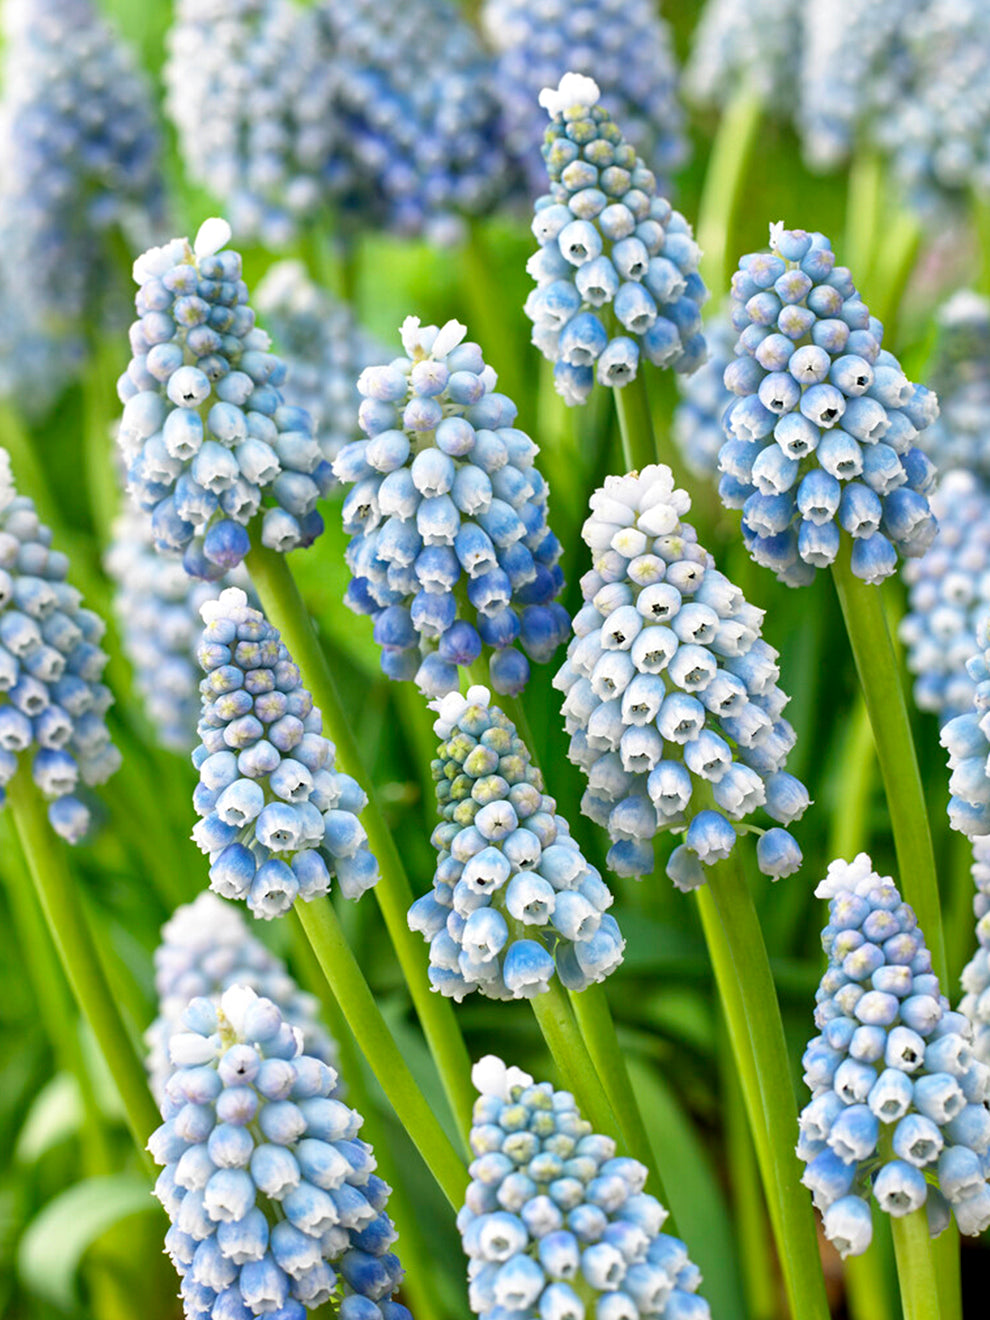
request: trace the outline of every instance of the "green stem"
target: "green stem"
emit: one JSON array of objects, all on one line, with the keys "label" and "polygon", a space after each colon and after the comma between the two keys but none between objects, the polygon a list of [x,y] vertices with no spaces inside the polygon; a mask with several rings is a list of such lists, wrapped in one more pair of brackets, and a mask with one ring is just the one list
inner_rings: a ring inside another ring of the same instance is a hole
[{"label": "green stem", "polygon": [[854,577],[850,565],[850,547],[847,542],[841,550],[832,571],[869,716],[884,783],[897,856],[902,894],[915,912],[932,956],[933,968],[943,986],[948,986],[946,957],[939,892],[925,800],[897,657],[885,614],[881,590]]},{"label": "green stem", "polygon": [[872,728],[865,703],[860,695],[845,731],[839,769],[827,855],[830,859],[839,858],[851,860],[869,844],[868,821],[872,787],[876,768]]},{"label": "green stem", "polygon": [[332,903],[328,899],[296,904],[297,913],[330,988],[381,1087],[451,1205],[459,1209],[468,1179],[464,1164],[413,1077],[381,1013],[342,930]]},{"label": "green stem", "polygon": [[844,243],[844,255],[848,267],[855,272],[858,284],[867,287],[877,253],[877,246],[881,236],[881,225],[886,209],[886,196],[882,158],[875,150],[860,150],[854,155],[849,172]]},{"label": "green stem", "polygon": [[891,1225],[904,1320],[941,1320],[941,1313],[935,1267],[924,1207],[907,1215],[891,1218]]},{"label": "green stem", "polygon": [[486,361],[497,371],[499,391],[518,401],[527,391],[522,366],[526,356],[521,350],[519,334],[523,322],[518,315],[506,315],[506,307],[514,306],[504,298],[503,275],[499,260],[489,242],[482,222],[474,219],[469,225],[466,239],[461,248],[464,277],[461,285],[467,305],[468,338],[481,344]]},{"label": "green stem", "polygon": [[279,631],[321,711],[327,736],[335,743],[339,767],[357,779],[368,796],[368,804],[361,816],[382,875],[374,890],[429,1047],[436,1064],[459,1131],[468,1132],[473,1104],[469,1057],[450,1001],[430,991],[427,973],[427,954],[423,941],[408,928],[406,917],[412,902],[412,893],[396,843],[385,821],[372,780],[360,756],[347,714],[343,709],[329,665],[284,556],[255,543],[247,558],[247,566],[267,617]]},{"label": "green stem", "polygon": [[896,1307],[893,1249],[890,1231],[892,1217],[884,1214],[874,1214],[874,1235],[869,1250],[861,1256],[849,1256],[843,1265],[848,1310],[852,1320],[899,1320],[899,1313],[895,1315]]},{"label": "green stem", "polygon": [[39,795],[23,766],[8,787],[8,798],[15,825],[47,922],[77,1003],[91,1027],[122,1098],[127,1121],[145,1166],[150,1171],[153,1165],[145,1149],[147,1140],[160,1121],[147,1081],[142,1061],[138,1056],[103,971],[83,907],[67,863],[64,845],[53,836]]},{"label": "green stem", "polygon": [[885,326],[885,344],[895,344],[899,309],[915,266],[922,239],[922,230],[918,219],[911,212],[899,211],[884,235],[882,248],[878,254],[874,272],[874,283],[879,293],[873,297],[873,311]]},{"label": "green stem", "polygon": [[699,209],[697,239],[702,251],[701,272],[707,286],[719,301],[727,290],[729,278],[729,245],[737,209],[743,193],[743,184],[757,141],[763,106],[760,98],[751,88],[743,87],[736,93],[723,112],[711,149]]},{"label": "green stem", "polygon": [[113,385],[116,373],[121,369],[116,337],[111,341],[99,340],[91,346],[90,360],[83,374],[83,460],[93,526],[97,540],[103,545],[109,540],[112,524],[119,506],[120,492],[115,473],[116,458],[114,441],[111,432],[111,422],[118,410]]},{"label": "green stem", "polygon": [[563,1082],[574,1095],[583,1114],[600,1134],[613,1135],[618,1132],[618,1124],[591,1057],[579,1030],[566,993],[555,975],[550,981],[547,992],[535,995],[530,1001],[534,1014]]},{"label": "green stem", "polygon": [[979,278],[974,287],[983,294],[990,294],[990,200],[987,196],[974,191],[971,196],[971,211],[977,239],[979,258]]},{"label": "green stem", "polygon": [[622,445],[623,460],[627,471],[637,471],[658,460],[650,406],[644,377],[641,370],[632,382],[621,388],[615,387],[613,391]]},{"label": "green stem", "polygon": [[800,1168],[793,1150],[797,1131],[797,1108],[779,1005],[768,958],[753,899],[743,877],[726,861],[707,868],[708,883],[695,891],[721,1001],[725,1013],[775,1236],[793,1320],[827,1320],[828,1311],[810,1197],[800,1183]]}]

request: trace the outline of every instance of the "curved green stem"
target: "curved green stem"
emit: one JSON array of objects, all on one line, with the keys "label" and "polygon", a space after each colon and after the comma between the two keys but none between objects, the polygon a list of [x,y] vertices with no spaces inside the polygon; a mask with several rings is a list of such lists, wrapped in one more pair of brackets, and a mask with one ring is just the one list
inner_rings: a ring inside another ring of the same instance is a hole
[{"label": "curved green stem", "polygon": [[846,729],[838,768],[839,774],[836,797],[832,811],[832,819],[827,856],[831,859],[839,858],[850,860],[869,844],[868,816],[875,769],[873,733],[865,703],[860,695]]},{"label": "curved green stem", "polygon": [[382,875],[374,890],[429,1047],[436,1064],[459,1131],[468,1132],[473,1104],[469,1058],[451,1003],[430,991],[427,973],[427,952],[422,940],[409,929],[406,918],[413,896],[397,845],[385,821],[370,774],[362,762],[348,716],[344,711],[326,658],[284,556],[255,543],[245,561],[267,617],[279,631],[321,711],[327,736],[336,744],[339,767],[357,779],[369,798],[362,817],[372,847]]},{"label": "curved green stem", "polygon": [[864,287],[868,285],[881,235],[881,225],[886,207],[883,161],[878,151],[872,150],[860,150],[855,153],[849,170],[846,206],[846,220],[843,249],[846,264],[856,275],[858,283]]},{"label": "curved green stem", "polygon": [[697,240],[702,251],[701,272],[707,286],[718,301],[726,294],[729,277],[728,251],[734,220],[743,189],[743,182],[756,145],[763,107],[760,97],[747,86],[738,90],[722,114],[709,157],[704,186],[699,206]]},{"label": "curved green stem", "polygon": [[552,977],[547,992],[535,995],[530,1001],[535,1017],[563,1081],[574,1095],[583,1114],[600,1134],[613,1135],[619,1131],[619,1126],[575,1019],[566,993],[556,977]]},{"label": "curved green stem", "polygon": [[615,387],[613,391],[622,445],[623,458],[627,472],[637,471],[658,460],[658,456],[650,406],[644,377],[641,370],[632,382],[623,387]]},{"label": "curved green stem", "polygon": [[874,283],[880,294],[873,297],[873,312],[885,325],[885,343],[892,344],[896,341],[897,319],[901,303],[916,262],[922,239],[922,228],[916,216],[910,212],[900,210],[885,232],[874,270]]},{"label": "curved green stem", "polygon": [[941,1313],[935,1267],[925,1209],[921,1208],[908,1215],[891,1219],[891,1225],[904,1320],[941,1320]]}]

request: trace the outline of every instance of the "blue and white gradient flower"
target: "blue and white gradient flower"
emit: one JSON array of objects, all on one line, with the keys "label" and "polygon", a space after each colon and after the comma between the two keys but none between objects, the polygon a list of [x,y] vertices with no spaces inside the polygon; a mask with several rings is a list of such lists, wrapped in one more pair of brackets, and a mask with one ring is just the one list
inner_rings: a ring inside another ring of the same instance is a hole
[{"label": "blue and white gradient flower", "polygon": [[[639,473],[610,478],[591,498],[591,514],[581,532],[592,553],[592,568],[580,581],[585,604],[573,620],[574,637],[553,685],[565,694],[562,710],[571,740],[568,756],[589,779],[581,811],[610,834],[609,867],[618,874],[640,875],[654,870],[654,836],[668,830],[685,836],[668,861],[667,874],[681,890],[704,884],[704,867],[728,856],[736,842],[737,825],[761,808],[783,827],[799,818],[810,803],[806,788],[783,768],[796,736],[782,713],[789,698],[778,686],[777,653],[759,636],[764,612],[749,604],[698,543],[695,528],[681,520],[691,503],[666,466],[652,464]],[[761,831],[746,823],[738,828],[758,832],[757,859],[762,872],[774,879],[797,871],[802,859],[797,843],[784,827]]]},{"label": "blue and white gradient flower", "polygon": [[439,713],[434,728],[442,740],[432,766],[441,821],[431,836],[439,855],[432,893],[417,900],[409,911],[409,927],[422,933],[430,945],[430,978],[433,989],[458,1000],[476,989],[489,998],[527,999],[546,992],[555,973],[569,990],[581,990],[606,978],[622,961],[624,942],[615,920],[606,912],[614,898],[598,872],[585,860],[553,798],[546,794],[541,774],[511,720],[491,703],[488,689],[474,685],[465,697],[453,692],[433,704]]},{"label": "blue and white gradient flower", "polygon": [[564,7],[555,0],[485,0],[480,17],[484,31],[497,56],[494,87],[502,105],[508,151],[522,163],[532,195],[545,187],[545,168],[539,152],[546,122],[537,104],[541,89],[555,85],[568,70],[594,77],[603,90],[603,105],[624,130],[636,150],[665,183],[689,154],[677,89],[678,78],[669,27],[650,0],[575,0]]},{"label": "blue and white gradient flower", "polygon": [[544,88],[539,99],[551,118],[542,150],[551,190],[536,200],[532,230],[540,245],[526,267],[538,286],[528,297],[524,310],[534,325],[533,344],[553,363],[556,389],[569,405],[585,403],[596,378],[602,385],[622,387],[635,378],[641,357],[655,365],[689,373],[704,361],[706,354],[700,309],[708,294],[697,270],[700,253],[687,220],[657,193],[656,179],[599,102],[600,89],[592,78],[566,72],[556,89]]},{"label": "blue and white gradient flower", "polygon": [[977,627],[977,652],[966,662],[966,671],[975,688],[971,706],[966,712],[948,721],[941,730],[940,740],[948,755],[950,799],[948,813],[951,826],[972,839],[990,834],[990,615],[983,613]]},{"label": "blue and white gradient flower", "polygon": [[973,864],[971,870],[976,890],[973,901],[977,949],[962,973],[961,982],[964,993],[959,1004],[959,1011],[969,1019],[973,1030],[973,1055],[984,1064],[990,1065],[990,839],[981,837],[973,840]]},{"label": "blue and white gradient flower", "polygon": [[708,349],[708,360],[691,375],[679,374],[676,378],[681,400],[674,411],[672,434],[688,470],[700,478],[712,479],[717,476],[719,454],[724,441],[721,422],[722,414],[734,397],[724,384],[724,370],[733,359],[736,335],[726,315],[719,313],[706,321],[704,330]]},{"label": "blue and white gradient flower", "polygon": [[197,654],[205,676],[201,686],[203,705],[199,728],[201,743],[192,756],[200,778],[192,803],[201,818],[193,830],[193,839],[210,860],[210,887],[224,898],[244,899],[255,917],[270,919],[287,912],[297,898],[308,901],[329,892],[333,878],[346,898],[358,898],[378,881],[378,868],[358,816],[368,800],[354,779],[334,769],[334,746],[322,733],[322,719],[278,633],[238,588],[228,588],[201,608],[205,625]]},{"label": "blue and white gradient flower", "polygon": [[[320,1021],[318,1000],[300,989],[283,963],[251,934],[237,908],[205,890],[191,903],[180,906],[161,929],[161,942],[154,952],[155,988],[158,1000],[158,1015],[145,1033],[151,1086],[160,1101],[171,1069],[167,1048],[173,1034],[182,1029],[182,1016],[191,999],[207,998],[217,1006],[223,993],[233,985],[243,985],[275,1003],[287,1023],[302,1033],[303,1051],[335,1069],[339,1066],[337,1045]],[[332,1095],[340,1098],[339,1087]]]},{"label": "blue and white gradient flower", "polygon": [[797,1153],[807,1167],[802,1178],[822,1215],[826,1235],[843,1257],[863,1254],[872,1239],[871,1194],[883,1212],[899,1217],[926,1206],[933,1236],[954,1217],[961,1233],[975,1236],[990,1225],[990,1109],[990,1068],[974,1057],[969,1018],[949,1010],[913,910],[904,902],[890,877],[879,877],[866,853],[851,862],[833,861],[815,896],[829,899],[829,920],[821,938],[829,963],[816,997],[815,1023],[821,1033],[810,1042],[804,1056],[805,1080],[813,1096],[801,1115]]},{"label": "blue and white gradient flower", "polygon": [[149,1149],[162,1170],[154,1191],[172,1222],[164,1244],[182,1280],[181,1297],[188,1320],[246,1320],[262,1314],[280,1320],[305,1320],[306,1313],[330,1301],[342,1320],[412,1320],[408,1309],[391,1299],[405,1272],[392,1248],[397,1236],[386,1209],[390,1188],[376,1175],[373,1149],[358,1137],[363,1118],[336,1098],[337,1072],[321,1060],[303,1052],[302,1033],[287,1021],[275,1003],[236,983],[218,999],[193,998],[169,1044],[172,1071],[165,1086],[161,1125],[149,1140]]},{"label": "blue and white gradient flower", "polygon": [[985,482],[990,480],[990,299],[969,290],[960,290],[939,309],[937,347],[930,374],[933,388],[939,393],[940,415],[918,441],[942,474],[958,467]]},{"label": "blue and white gradient flower", "polygon": [[738,335],[735,360],[725,369],[725,384],[736,397],[722,417],[726,441],[720,453],[720,495],[726,507],[742,510],[742,533],[752,558],[790,586],[806,585],[839,555],[843,532],[851,538],[851,572],[872,585],[895,573],[899,557],[918,558],[929,548],[938,528],[927,499],[936,471],[915,440],[938,414],[936,395],[906,378],[897,359],[882,347],[883,327],[860,299],[847,268],[837,266],[827,237],[773,224],[770,230],[770,252],[744,255],[732,283],[732,321]]},{"label": "blue and white gradient flower", "polygon": [[344,447],[333,464],[334,475],[349,488],[342,509],[344,528],[352,537],[345,556],[353,577],[344,600],[353,611],[372,616],[383,669],[391,679],[414,679],[424,693],[435,697],[457,689],[459,671],[487,652],[492,686],[499,693],[518,693],[529,679],[529,659],[546,664],[566,636],[570,618],[555,599],[563,587],[559,542],[547,525],[547,484],[534,462],[539,447],[515,425],[517,410],[511,399],[495,391],[496,375],[476,343],[464,342],[465,327],[452,320],[438,330],[410,316],[400,329],[405,353],[385,366],[368,368],[360,375],[360,424],[369,438]]},{"label": "blue and white gradient flower", "polygon": [[750,89],[760,100],[777,111],[792,115],[798,102],[805,3],[794,0],[708,0],[694,31],[692,50],[684,71],[683,86],[686,96],[696,104],[723,106],[737,93]]},{"label": "blue and white gradient flower", "polygon": [[616,1156],[616,1143],[610,1136],[594,1133],[569,1092],[559,1091],[490,1055],[476,1063],[471,1076],[478,1093],[470,1134],[471,1178],[457,1222],[468,1261],[469,1300],[472,1311],[484,1320],[577,1320],[585,1315],[626,1320],[710,1320],[708,1303],[696,1292],[703,1280],[683,1241],[661,1231],[668,1213],[655,1197],[644,1190],[648,1171],[637,1159]]},{"label": "blue and white gradient flower", "polygon": [[7,453],[0,448],[0,808],[6,799],[5,787],[29,755],[31,779],[49,802],[48,817],[53,829],[69,843],[78,843],[90,825],[90,811],[76,794],[79,787],[104,783],[119,767],[121,756],[111,741],[105,718],[114,696],[100,680],[109,658],[99,646],[106,626],[96,614],[81,606],[82,595],[66,581],[69,558],[52,547],[52,531],[40,522],[32,500],[16,493]]},{"label": "blue and white gradient flower", "polygon": [[185,238],[148,251],[134,263],[138,319],[130,329],[132,359],[117,388],[124,407],[117,438],[127,463],[127,487],[134,501],[150,516],[157,550],[181,559],[191,576],[215,580],[242,562],[250,547],[248,527],[259,513],[261,544],[282,553],[313,543],[324,527],[315,503],[333,479],[306,411],[286,404],[278,390],[286,375],[285,364],[271,352],[269,336],[255,325],[239,253],[226,247],[232,233],[226,221],[214,219],[204,222],[192,247]]}]

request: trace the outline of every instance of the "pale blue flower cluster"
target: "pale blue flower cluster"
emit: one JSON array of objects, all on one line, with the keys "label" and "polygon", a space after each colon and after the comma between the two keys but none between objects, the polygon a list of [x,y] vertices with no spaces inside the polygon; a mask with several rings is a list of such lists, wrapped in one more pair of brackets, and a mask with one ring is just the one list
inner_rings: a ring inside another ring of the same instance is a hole
[{"label": "pale blue flower cluster", "polygon": [[387,358],[387,351],[359,326],[351,309],[308,278],[302,262],[288,260],[274,263],[257,286],[254,299],[257,310],[285,362],[288,374],[281,391],[286,403],[305,409],[315,423],[317,440],[322,456],[330,463],[344,445],[359,438],[358,412],[361,400],[356,381],[363,369]]},{"label": "pale blue flower cluster", "polygon": [[678,78],[669,28],[650,0],[576,0],[564,6],[557,0],[485,0],[481,15],[483,30],[496,54],[495,88],[502,104],[507,149],[524,167],[531,194],[543,189],[546,171],[538,149],[546,125],[537,103],[542,88],[555,85],[568,69],[594,77],[601,87],[605,107],[622,128],[638,152],[665,181],[688,155],[683,112],[677,97]]},{"label": "pale blue flower cluster", "polygon": [[614,898],[596,869],[586,862],[553,798],[545,794],[543,780],[513,722],[491,703],[488,689],[475,685],[464,697],[455,692],[439,700],[435,731],[443,739],[432,767],[441,821],[431,836],[439,855],[432,893],[419,898],[409,910],[409,925],[430,943],[430,980],[434,989],[459,1001],[474,989],[493,999],[523,999],[546,992],[555,973],[569,990],[581,990],[606,978],[622,961],[624,942],[615,919],[606,912]]},{"label": "pale blue flower cluster", "polygon": [[[191,999],[207,998],[217,1005],[223,993],[233,985],[243,985],[275,1003],[287,1023],[302,1033],[303,1052],[337,1069],[338,1047],[319,1019],[318,1000],[300,989],[283,963],[250,933],[238,909],[205,890],[191,903],[179,907],[161,929],[161,942],[154,952],[155,988],[158,1001],[158,1016],[145,1033],[152,1090],[160,1101],[170,1070],[168,1045],[172,1035],[181,1028],[182,1016]],[[339,1099],[340,1086],[330,1093]]]},{"label": "pale blue flower cluster", "polygon": [[613,1138],[593,1132],[569,1092],[559,1091],[490,1055],[473,1068],[472,1079],[480,1094],[472,1115],[470,1180],[458,1221],[468,1265],[470,1307],[482,1320],[577,1320],[592,1313],[600,1320],[710,1320],[710,1307],[697,1292],[702,1279],[683,1242],[661,1231],[668,1213],[654,1196],[644,1191],[648,1170],[637,1159],[617,1156]]},{"label": "pale blue flower cluster", "polygon": [[948,753],[950,799],[948,813],[951,826],[971,839],[990,834],[990,614],[984,613],[977,624],[977,651],[966,663],[966,671],[975,688],[971,706],[966,712],[948,721],[941,730],[940,741]]},{"label": "pale blue flower cluster", "polygon": [[147,252],[134,264],[137,318],[130,330],[132,360],[117,386],[124,409],[117,436],[127,464],[127,489],[140,508],[151,514],[152,536],[160,553],[181,557],[189,575],[214,581],[241,563],[250,548],[248,526],[259,512],[261,544],[282,553],[312,544],[324,526],[315,504],[333,479],[306,411],[285,403],[278,389],[286,375],[285,364],[270,351],[269,336],[255,325],[239,253],[226,247],[231,230],[224,220],[206,220],[192,246],[183,238]]},{"label": "pale blue flower cluster", "polygon": [[796,0],[708,0],[694,31],[692,50],[684,71],[683,87],[687,96],[698,104],[724,106],[737,92],[749,90],[773,108],[792,114],[799,97],[804,4]]},{"label": "pale blue flower cluster", "polygon": [[[777,653],[759,636],[764,612],[749,604],[698,543],[694,528],[681,520],[691,505],[687,492],[675,488],[670,468],[652,465],[625,477],[612,477],[590,498],[592,512],[581,532],[592,553],[592,568],[580,581],[585,604],[574,618],[574,637],[553,685],[565,693],[562,709],[571,741],[568,756],[588,777],[581,811],[611,835],[608,866],[619,875],[640,875],[654,870],[654,836],[663,831],[683,832],[683,842],[670,856],[666,873],[681,890],[704,884],[704,867],[729,856],[738,836],[735,826],[760,808],[783,826],[799,819],[810,802],[806,788],[783,768],[796,736],[782,713],[789,698],[778,686]],[[786,829],[743,826],[758,833],[757,858],[761,871],[774,879],[795,872],[803,861],[799,847]]]},{"label": "pale blue flower cluster", "polygon": [[68,556],[52,548],[52,531],[39,520],[32,500],[16,493],[6,451],[0,448],[0,808],[5,803],[5,788],[18,770],[21,759],[32,753],[30,774],[49,804],[47,816],[54,830],[70,843],[78,843],[90,825],[90,811],[76,795],[78,786],[104,783],[120,765],[120,754],[111,741],[105,718],[114,697],[100,679],[109,658],[99,646],[105,629],[102,619],[81,605],[81,594],[67,582]]},{"label": "pale blue flower cluster", "polygon": [[492,687],[499,693],[517,694],[530,678],[527,657],[546,664],[566,636],[570,617],[555,600],[563,585],[559,542],[547,524],[547,484],[533,462],[539,447],[514,425],[517,409],[511,399],[495,391],[496,376],[476,343],[464,342],[465,327],[452,320],[438,330],[410,316],[400,329],[405,354],[384,366],[368,368],[359,377],[361,427],[370,438],[345,446],[332,465],[335,476],[349,488],[342,509],[344,528],[352,537],[345,556],[353,576],[344,600],[353,611],[372,616],[383,669],[391,679],[414,679],[424,693],[435,697],[457,689],[459,667],[473,665],[486,650]]},{"label": "pale blue flower cluster", "polygon": [[203,704],[198,731],[202,742],[192,756],[200,778],[192,803],[201,819],[193,829],[193,840],[210,858],[210,885],[221,897],[245,900],[255,917],[270,919],[288,911],[297,898],[306,901],[328,893],[334,877],[344,897],[357,898],[378,881],[378,868],[358,816],[368,800],[354,779],[334,769],[334,746],[322,733],[322,718],[277,632],[239,589],[231,587],[201,607],[205,624],[197,655],[206,676],[201,685]]},{"label": "pale blue flower cluster", "polygon": [[919,442],[942,474],[954,468],[963,469],[983,481],[990,481],[990,299],[971,290],[960,290],[939,309],[937,349],[930,374],[932,385],[939,397],[940,413],[932,425],[923,432]]},{"label": "pale blue flower cluster", "polygon": [[678,375],[676,379],[681,401],[674,411],[672,433],[685,464],[696,477],[709,479],[715,477],[718,470],[718,456],[725,439],[720,418],[733,397],[724,384],[724,370],[733,359],[736,335],[726,315],[720,313],[705,322],[705,333],[708,349],[708,360],[691,375]]},{"label": "pale blue flower cluster", "polygon": [[851,862],[833,861],[815,895],[829,899],[829,920],[821,938],[829,963],[816,996],[815,1023],[821,1033],[810,1042],[802,1063],[812,1099],[801,1113],[798,1155],[807,1165],[802,1179],[822,1214],[825,1234],[843,1257],[863,1254],[872,1239],[871,1195],[883,1212],[900,1217],[926,1206],[931,1234],[942,1232],[953,1216],[961,1233],[976,1236],[990,1225],[990,1068],[973,1056],[971,1022],[962,1014],[949,1011],[916,917],[889,877],[880,878],[866,853]]},{"label": "pale blue flower cluster", "polygon": [[990,1065],[990,839],[981,837],[973,840],[973,863],[971,871],[976,888],[973,902],[978,946],[973,956],[962,972],[961,982],[964,993],[959,1004],[959,1011],[969,1019],[973,1030],[973,1055],[984,1064]]},{"label": "pale blue flower cluster", "polygon": [[542,150],[551,190],[536,200],[532,230],[540,245],[526,266],[537,285],[526,300],[525,311],[534,325],[533,342],[553,364],[556,389],[569,405],[585,403],[596,379],[603,385],[623,387],[636,377],[641,356],[656,366],[689,373],[704,361],[706,354],[700,309],[708,294],[698,271],[700,252],[687,221],[657,191],[656,179],[599,102],[600,88],[590,77],[566,72],[557,89],[544,89],[539,98],[551,119]]},{"label": "pale blue flower cluster", "polygon": [[333,1096],[338,1081],[334,1068],[304,1052],[301,1033],[286,1020],[276,1003],[237,983],[218,998],[193,998],[168,1044],[172,1070],[164,1089],[163,1122],[148,1142],[153,1158],[163,1167],[154,1191],[172,1222],[164,1243],[182,1280],[180,1294],[187,1320],[249,1320],[261,1314],[273,1320],[305,1320],[306,1313],[330,1302],[340,1320],[411,1320],[410,1311],[392,1298],[405,1273],[392,1247],[397,1235],[386,1210],[390,1189],[376,1174],[373,1149],[358,1137],[363,1118]]},{"label": "pale blue flower cluster", "polygon": [[843,532],[852,538],[851,569],[856,576],[874,585],[895,572],[899,555],[917,559],[930,547],[938,528],[926,497],[936,477],[933,465],[916,444],[918,434],[938,416],[936,395],[906,378],[896,357],[882,348],[883,327],[858,296],[848,269],[838,266],[827,237],[773,224],[770,230],[770,252],[744,255],[732,283],[732,323],[739,336],[734,361],[725,369],[725,384],[737,397],[722,416],[726,441],[720,453],[720,495],[726,507],[742,510],[742,533],[752,558],[790,586],[805,585],[838,557]]}]

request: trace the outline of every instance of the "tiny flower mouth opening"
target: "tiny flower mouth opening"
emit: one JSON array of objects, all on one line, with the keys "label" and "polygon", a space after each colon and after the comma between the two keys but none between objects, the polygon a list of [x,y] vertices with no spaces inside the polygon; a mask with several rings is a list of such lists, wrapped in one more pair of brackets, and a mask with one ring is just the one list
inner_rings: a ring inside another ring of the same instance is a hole
[{"label": "tiny flower mouth opening", "polygon": [[928,1139],[920,1138],[911,1143],[909,1150],[909,1155],[913,1162],[922,1165],[929,1163],[939,1153],[936,1143]]}]

